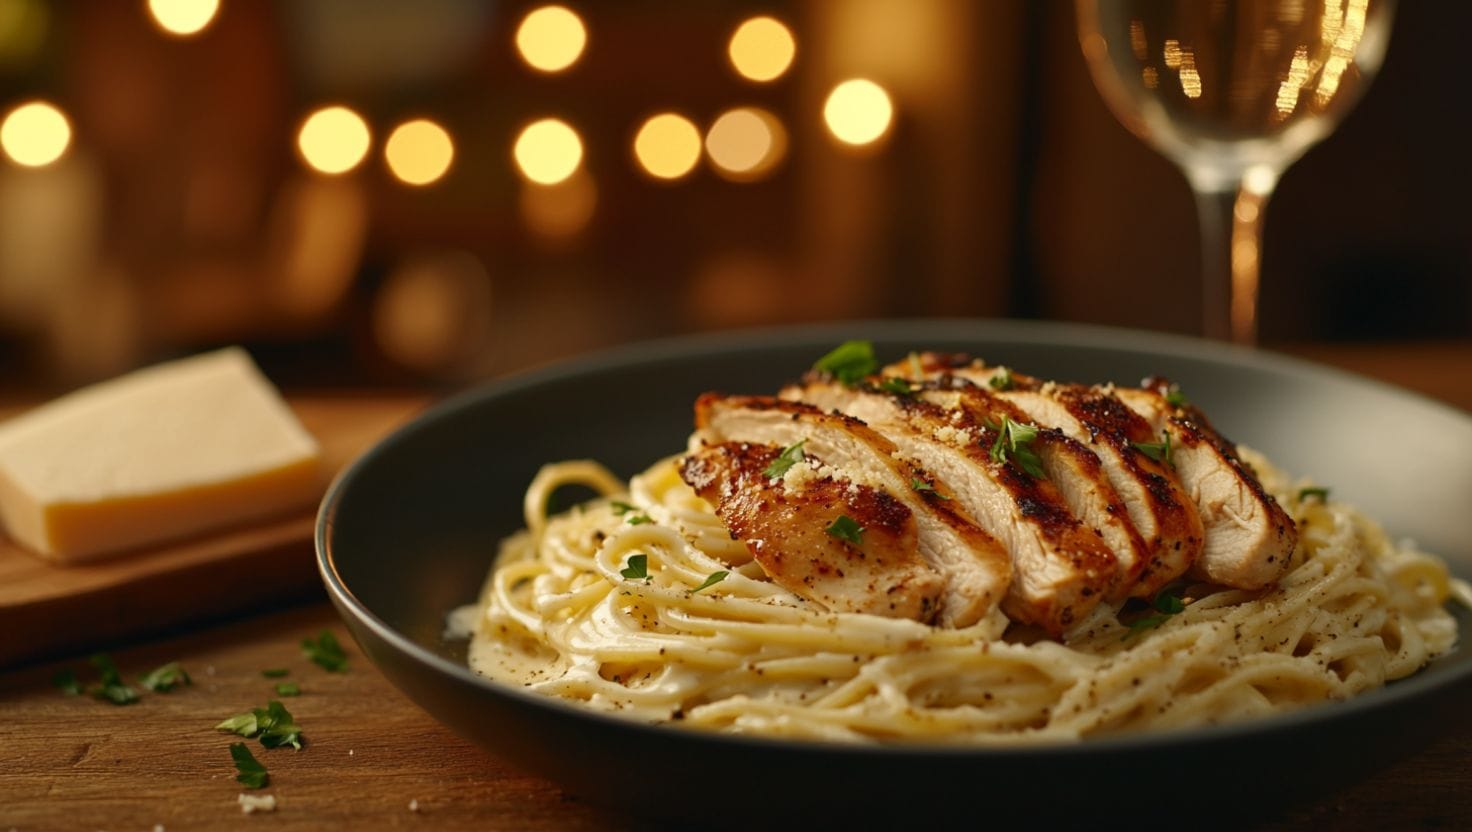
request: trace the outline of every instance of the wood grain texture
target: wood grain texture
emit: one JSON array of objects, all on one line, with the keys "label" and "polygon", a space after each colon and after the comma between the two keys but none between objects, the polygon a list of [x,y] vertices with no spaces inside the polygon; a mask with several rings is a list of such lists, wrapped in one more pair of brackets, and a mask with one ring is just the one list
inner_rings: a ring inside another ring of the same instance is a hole
[{"label": "wood grain texture", "polygon": [[[292,830],[418,828],[428,829],[611,830],[633,827],[633,823],[571,799],[546,782],[520,774],[449,732],[398,693],[357,651],[329,605],[317,605],[240,621],[199,633],[112,654],[127,681],[167,661],[180,661],[195,683],[167,694],[145,693],[136,705],[117,706],[85,696],[63,696],[49,681],[56,668],[72,667],[84,681],[93,677],[84,657],[0,676],[0,829],[36,830],[127,829],[259,829]],[[271,774],[268,788],[252,794],[273,794],[279,803],[273,815],[244,816],[236,802],[240,792],[228,748],[242,739],[212,730],[219,721],[273,699],[280,698],[303,728],[304,750],[264,749],[254,740],[245,741]],[[347,673],[328,673],[302,657],[299,641],[331,628],[351,655]],[[276,681],[260,674],[266,668],[287,668],[303,695],[282,699],[272,692]]]},{"label": "wood grain texture", "polygon": [[[284,517],[189,538],[102,561],[66,566],[44,560],[0,536],[0,632],[24,632],[27,638],[0,638],[0,669],[31,658],[157,631],[171,624],[255,608],[266,602],[299,599],[320,590],[311,544],[316,506],[312,505]],[[379,397],[367,398],[299,398],[290,402],[304,425],[320,442],[326,472],[333,474],[426,403],[424,396]]]}]

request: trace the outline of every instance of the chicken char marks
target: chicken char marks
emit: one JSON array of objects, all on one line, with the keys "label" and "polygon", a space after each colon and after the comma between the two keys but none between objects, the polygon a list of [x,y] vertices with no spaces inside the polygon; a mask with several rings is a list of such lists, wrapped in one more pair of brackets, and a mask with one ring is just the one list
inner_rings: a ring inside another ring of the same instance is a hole
[{"label": "chicken char marks", "polygon": [[[708,502],[774,582],[827,609],[909,618],[955,627],[977,623],[999,607],[1011,619],[1061,636],[1103,599],[1148,598],[1184,574],[1244,590],[1269,586],[1285,572],[1297,539],[1293,522],[1199,412],[1168,395],[1163,381],[1135,389],[1047,383],[958,355],[923,353],[848,385],[815,373],[774,397],[703,395],[696,404],[696,432],[680,465],[682,477]],[[1027,458],[991,453],[1007,421],[1025,426]],[[803,457],[776,478],[768,468],[787,447],[802,442]],[[857,542],[828,528],[842,514],[864,529]],[[1169,437],[1170,453],[1150,447]]]},{"label": "chicken char marks", "polygon": [[[705,394],[696,403],[696,432],[692,437],[691,453],[699,457],[703,448],[731,442],[765,445],[779,450],[803,441],[804,461],[789,471],[784,481],[806,475],[828,476],[827,471],[842,472],[837,478],[886,493],[910,512],[916,525],[916,550],[922,560],[946,579],[936,620],[945,626],[962,627],[979,622],[995,609],[1011,582],[1012,568],[1006,551],[948,498],[945,490],[921,492],[911,488],[911,482],[934,480],[927,472],[899,460],[895,445],[857,420],[798,403],[786,402],[770,397]],[[789,538],[780,536],[775,540],[767,538],[764,547],[784,545]],[[865,552],[873,543],[861,534],[858,549]],[[800,558],[804,552],[795,549],[783,557]],[[729,529],[732,520],[721,514]],[[736,534],[751,547],[753,541]]]},{"label": "chicken char marks", "polygon": [[[681,476],[715,508],[733,535],[746,543],[754,558],[775,583],[830,610],[866,613],[931,621],[939,611],[940,599],[946,583],[942,575],[919,556],[916,524],[911,510],[886,492],[837,477],[817,475],[808,463],[798,468],[798,476],[771,479],[765,472],[780,457],[781,449],[771,445],[725,442],[696,449],[680,462]],[[839,516],[847,516],[863,529],[860,544],[829,534],[826,530]]]}]

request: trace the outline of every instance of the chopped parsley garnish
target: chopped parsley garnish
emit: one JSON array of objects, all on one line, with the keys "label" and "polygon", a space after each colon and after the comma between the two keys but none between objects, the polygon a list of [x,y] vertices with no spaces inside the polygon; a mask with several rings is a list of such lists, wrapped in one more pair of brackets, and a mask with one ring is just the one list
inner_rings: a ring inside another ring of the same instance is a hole
[{"label": "chopped parsley garnish", "polygon": [[889,377],[882,380],[878,386],[880,390],[892,394],[906,397],[913,396],[917,390],[917,386],[913,383],[905,379],[898,377]]},{"label": "chopped parsley garnish", "polygon": [[1170,405],[1176,407],[1182,407],[1188,405],[1189,401],[1177,384],[1172,383],[1168,387],[1164,394],[1165,401]]},{"label": "chopped parsley garnish", "polygon": [[1164,435],[1164,441],[1159,443],[1148,443],[1132,442],[1131,444],[1134,448],[1153,460],[1164,464],[1173,467],[1173,462],[1171,436],[1167,430]]},{"label": "chopped parsley garnish", "polygon": [[125,705],[137,702],[140,696],[137,691],[124,683],[113,661],[105,654],[100,653],[92,655],[88,661],[100,672],[100,682],[89,690],[95,698],[111,702],[116,705]]},{"label": "chopped parsley garnish", "polygon": [[289,675],[289,669],[283,668],[273,668],[260,671],[262,676],[268,678],[280,678]]},{"label": "chopped parsley garnish", "polygon": [[178,662],[170,662],[139,678],[139,684],[148,689],[155,692],[166,693],[177,687],[191,685],[192,681],[187,672],[183,670]]},{"label": "chopped parsley garnish", "polygon": [[629,503],[619,500],[612,500],[609,504],[612,511],[619,515],[623,515],[629,512],[637,510],[635,506]]},{"label": "chopped parsley garnish", "polygon": [[804,453],[802,448],[806,440],[802,439],[784,449],[765,469],[763,475],[769,479],[780,479],[798,462],[804,459]]},{"label": "chopped parsley garnish", "polygon": [[722,581],[728,576],[729,572],[725,570],[721,570],[712,573],[706,578],[702,584],[692,590],[692,593],[698,593]]},{"label": "chopped parsley garnish", "polygon": [[1327,501],[1331,490],[1327,487],[1304,487],[1298,491],[1298,501],[1304,501],[1311,497],[1317,498],[1321,501]]},{"label": "chopped parsley garnish", "polygon": [[824,530],[832,537],[857,545],[862,543],[862,534],[865,529],[854,520],[845,514],[841,514]]},{"label": "chopped parsley garnish", "polygon": [[1031,477],[1043,480],[1046,476],[1040,458],[1030,445],[1038,436],[1038,427],[1016,422],[1005,416],[1000,425],[988,422],[986,426],[996,432],[997,436],[990,449],[990,457],[995,463],[1004,464],[1010,460],[1015,463]]},{"label": "chopped parsley garnish", "polygon": [[643,554],[636,554],[629,557],[626,567],[619,572],[625,578],[631,580],[645,580],[649,578],[647,570],[647,555]]},{"label": "chopped parsley garnish", "polygon": [[1168,591],[1161,591],[1155,598],[1152,603],[1153,614],[1139,618],[1129,623],[1129,629],[1123,639],[1127,639],[1137,634],[1159,626],[1172,616],[1184,611],[1186,603],[1180,596]]},{"label": "chopped parsley garnish", "polygon": [[1014,389],[1014,380],[1010,369],[1006,367],[1000,367],[988,380],[988,386],[994,390],[1003,391],[1008,391]]},{"label": "chopped parsley garnish", "polygon": [[261,789],[267,784],[268,778],[267,770],[252,754],[247,746],[243,743],[233,743],[230,747],[231,756],[238,774],[235,779],[249,789]]},{"label": "chopped parsley garnish", "polygon": [[278,700],[270,700],[266,708],[256,708],[249,712],[233,716],[217,725],[215,730],[238,734],[243,737],[257,737],[264,747],[273,748],[289,745],[298,750],[302,749],[301,730],[285,707]]},{"label": "chopped parsley garnish", "polygon": [[345,672],[347,668],[347,655],[333,634],[327,630],[323,630],[315,641],[310,638],[304,639],[301,643],[303,654],[312,661],[330,672]]},{"label": "chopped parsley garnish", "polygon": [[299,696],[301,692],[298,684],[294,682],[282,682],[276,684],[274,687],[276,694],[283,697],[292,697]]},{"label": "chopped parsley garnish", "polygon": [[871,341],[854,340],[845,342],[819,359],[813,366],[814,370],[829,374],[844,385],[852,386],[878,369],[878,365]]},{"label": "chopped parsley garnish", "polygon": [[630,525],[638,525],[652,523],[652,520],[649,516],[642,514],[627,517],[626,522]]},{"label": "chopped parsley garnish", "polygon": [[912,489],[918,492],[931,494],[937,499],[945,501],[949,501],[951,498],[937,492],[933,485],[918,478],[912,477],[910,482]]},{"label": "chopped parsley garnish", "polygon": [[84,688],[77,679],[74,671],[68,667],[55,673],[52,678],[52,684],[67,695],[79,695],[84,692]]}]

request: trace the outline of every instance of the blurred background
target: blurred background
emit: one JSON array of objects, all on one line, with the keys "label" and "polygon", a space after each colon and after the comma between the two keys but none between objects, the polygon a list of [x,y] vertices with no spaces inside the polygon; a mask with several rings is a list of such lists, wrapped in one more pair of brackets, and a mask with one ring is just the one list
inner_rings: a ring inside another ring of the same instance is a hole
[{"label": "blurred background", "polygon": [[[283,386],[445,388],[613,344],[677,333],[791,322],[918,315],[1047,318],[1192,333],[1200,327],[1196,212],[1183,175],[1111,117],[1093,86],[1079,49],[1072,3],[1017,0],[843,0],[535,3],[438,0],[0,0],[0,389],[50,392],[213,345],[244,343]],[[1472,106],[1459,56],[1472,25],[1472,3],[1401,3],[1382,74],[1336,132],[1287,171],[1269,208],[1263,257],[1262,336],[1266,344],[1439,339],[1472,334],[1472,168],[1467,149]]]}]

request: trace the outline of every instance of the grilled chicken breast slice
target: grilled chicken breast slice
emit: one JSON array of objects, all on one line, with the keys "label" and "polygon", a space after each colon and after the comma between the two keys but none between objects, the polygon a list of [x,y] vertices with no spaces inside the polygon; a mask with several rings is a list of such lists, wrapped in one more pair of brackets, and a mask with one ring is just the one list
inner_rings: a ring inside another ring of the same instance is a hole
[{"label": "grilled chicken breast slice", "polygon": [[980,529],[946,492],[943,484],[936,483],[937,491],[915,491],[912,481],[935,482],[931,474],[899,459],[894,444],[859,421],[802,404],[768,397],[704,394],[696,402],[696,432],[692,437],[691,453],[698,453],[701,447],[730,442],[765,444],[785,448],[802,441],[804,451],[853,483],[888,493],[912,513],[916,526],[918,551],[924,562],[945,576],[946,585],[937,619],[940,624],[962,628],[982,620],[998,607],[1012,580],[1010,558],[997,540]]},{"label": "grilled chicken breast slice", "polygon": [[[963,507],[985,531],[1002,542],[1011,557],[1014,579],[1002,608],[1013,621],[1036,624],[1056,636],[1098,604],[1119,582],[1121,565],[1099,532],[1076,519],[1052,478],[1035,479],[1012,461],[1001,463],[992,460],[989,449],[997,434],[984,421],[996,417],[957,406],[950,410],[920,398],[857,389],[811,378],[807,384],[783,390],[783,398],[796,398],[858,418],[893,442],[905,459],[913,460],[948,484]],[[1046,442],[1040,433],[1032,446],[1052,445],[1055,477],[1078,476],[1076,471],[1062,472],[1070,464],[1061,442]]]},{"label": "grilled chicken breast slice", "polygon": [[1176,474],[1199,513],[1205,532],[1204,547],[1192,571],[1205,579],[1234,588],[1257,589],[1275,583],[1287,569],[1298,535],[1293,521],[1272,496],[1265,491],[1250,468],[1238,459],[1235,449],[1190,408],[1178,408],[1170,404],[1160,390],[1114,388],[1114,395],[1150,423],[1162,443],[1167,435],[1171,444],[1171,460]]},{"label": "grilled chicken breast slice", "polygon": [[[938,612],[947,581],[919,556],[917,524],[909,508],[884,491],[831,476],[816,476],[811,461],[797,462],[784,479],[771,479],[765,472],[784,450],[777,446],[730,442],[703,447],[680,461],[681,477],[712,505],[733,536],[745,542],[752,555],[774,583],[829,610],[931,621]],[[844,540],[825,531],[840,516],[848,516],[863,528],[860,544]]]},{"label": "grilled chicken breast slice", "polygon": [[1129,594],[1146,599],[1186,572],[1199,557],[1206,539],[1199,513],[1168,465],[1143,453],[1136,445],[1160,442],[1159,435],[1148,422],[1116,398],[1099,389],[1080,385],[1052,384],[999,367],[989,366],[963,355],[925,353],[890,367],[893,372],[927,378],[955,377],[990,390],[997,378],[995,396],[1020,408],[1034,423],[1054,427],[1095,453],[1108,480],[1123,503],[1130,522],[1145,545],[1145,560]]}]

